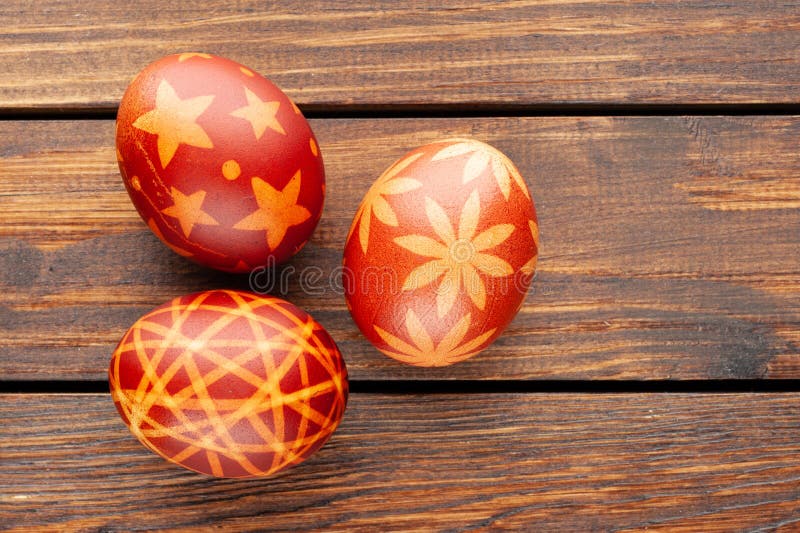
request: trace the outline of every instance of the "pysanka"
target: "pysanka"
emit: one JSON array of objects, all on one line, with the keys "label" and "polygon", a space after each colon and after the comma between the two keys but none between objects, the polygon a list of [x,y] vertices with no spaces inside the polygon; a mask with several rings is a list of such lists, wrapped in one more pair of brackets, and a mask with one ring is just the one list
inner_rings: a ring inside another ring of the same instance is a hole
[{"label": "pysanka", "polygon": [[109,369],[110,391],[120,414],[133,433],[145,446],[172,462],[195,471],[219,477],[246,477],[267,476],[302,462],[327,441],[342,419],[348,396],[347,371],[340,352],[327,332],[311,316],[284,300],[244,292],[216,290],[176,298],[144,315],[127,331],[114,352]]},{"label": "pysanka", "polygon": [[535,208],[528,188],[513,163],[497,149],[473,139],[450,139],[414,149],[389,168],[372,186],[355,214],[344,253],[346,299],[352,316],[364,335],[383,353],[408,364],[423,366],[445,366],[472,357],[500,335],[521,306],[535,270],[539,245],[538,226]]},{"label": "pysanka", "polygon": [[149,228],[175,252],[203,265],[231,272],[246,272],[258,266],[285,261],[306,244],[321,215],[325,182],[323,163],[317,142],[305,118],[291,100],[268,80],[234,61],[202,53],[187,53],[164,57],[145,68],[129,86],[121,102],[117,120],[117,154],[120,170],[132,201]]},{"label": "pysanka", "polygon": [[[307,242],[319,220],[325,192],[324,168],[316,138],[297,107],[275,85],[239,63],[200,52],[163,57],[142,70],[126,91],[117,116],[117,157],[123,180],[134,205],[153,233],[175,252],[201,264],[229,272],[245,272],[288,259]],[[177,298],[147,313],[132,325],[115,349],[108,369],[111,393],[120,416],[141,443],[167,460],[194,471],[219,477],[265,477],[302,462],[327,441],[342,420],[348,397],[348,379],[344,361],[333,339],[309,314],[281,299],[239,291],[213,290]],[[370,188],[356,212],[344,249],[344,286],[347,306],[360,330],[379,351],[405,364],[443,367],[472,357],[498,338],[519,310],[533,277],[539,251],[539,229],[533,199],[519,171],[504,153],[477,140],[456,138],[439,141],[413,150],[387,169]]]}]

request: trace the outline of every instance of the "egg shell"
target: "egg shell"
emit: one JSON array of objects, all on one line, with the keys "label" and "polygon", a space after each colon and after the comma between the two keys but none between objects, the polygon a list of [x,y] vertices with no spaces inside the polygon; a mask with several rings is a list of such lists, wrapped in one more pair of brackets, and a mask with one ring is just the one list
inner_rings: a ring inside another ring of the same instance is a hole
[{"label": "egg shell", "polygon": [[528,188],[513,163],[497,149],[476,140],[458,138],[432,143],[411,151],[394,164],[372,185],[357,211],[346,242],[344,257],[344,285],[347,304],[355,323],[370,342],[381,352],[402,362],[420,366],[443,366],[467,359],[483,349],[502,333],[521,307],[534,274],[538,253],[538,224],[534,204]]},{"label": "egg shell", "polygon": [[227,59],[203,53],[183,53],[160,58],[140,72],[127,89],[119,106],[116,135],[117,157],[125,186],[138,212],[154,234],[177,253],[203,265],[229,272],[246,272],[259,266],[283,262],[301,249],[311,236],[322,212],[325,182],[323,160],[311,128],[294,103],[270,81],[244,66]]},{"label": "egg shell", "polygon": [[246,477],[267,476],[302,462],[327,441],[342,419],[349,394],[346,366],[336,345],[326,331],[304,311],[281,299],[237,291],[213,290],[176,298],[144,315],[127,331],[113,354],[109,369],[110,389],[119,414],[135,436],[148,448],[170,461],[194,471],[219,477]]}]

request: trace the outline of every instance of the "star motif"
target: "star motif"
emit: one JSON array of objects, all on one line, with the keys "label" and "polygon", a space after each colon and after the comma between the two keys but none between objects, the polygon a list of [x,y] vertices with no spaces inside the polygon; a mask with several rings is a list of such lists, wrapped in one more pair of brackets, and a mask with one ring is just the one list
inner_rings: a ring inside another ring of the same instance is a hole
[{"label": "star motif", "polygon": [[235,224],[233,229],[257,231],[263,231],[267,233],[267,242],[270,250],[275,250],[282,242],[289,227],[303,223],[311,217],[311,213],[304,207],[297,204],[301,183],[301,173],[299,169],[284,188],[280,192],[262,178],[256,177],[251,178],[251,185],[259,207],[257,210]]},{"label": "star motif", "polygon": [[189,195],[185,195],[176,188],[171,187],[171,194],[174,204],[160,211],[164,214],[177,219],[185,236],[187,239],[195,224],[214,225],[220,225],[215,219],[201,209],[202,204],[207,191],[201,190]]},{"label": "star motif", "polygon": [[269,128],[280,134],[285,135],[285,131],[276,117],[277,112],[280,105],[279,101],[263,101],[255,94],[247,88],[244,88],[248,105],[240,108],[230,113],[232,116],[246,120],[250,123],[257,140],[262,137],[267,128]]},{"label": "star motif", "polygon": [[183,144],[203,148],[213,148],[213,144],[203,128],[196,123],[197,118],[209,107],[214,99],[214,95],[199,96],[186,99],[181,99],[170,84],[166,80],[162,80],[158,87],[156,95],[156,107],[134,120],[133,126],[148,133],[157,135],[157,147],[162,168],[166,168],[172,159],[179,145]]},{"label": "star motif", "polygon": [[205,59],[210,59],[213,57],[209,54],[205,53],[187,52],[189,53],[184,53],[180,54],[178,58],[178,63],[183,62],[193,57],[197,57]]},{"label": "star motif", "polygon": [[171,243],[166,239],[153,218],[150,218],[147,222],[148,226],[155,235],[167,246],[175,252],[180,255],[184,257],[190,257],[194,255],[193,253],[189,251],[179,247]]}]

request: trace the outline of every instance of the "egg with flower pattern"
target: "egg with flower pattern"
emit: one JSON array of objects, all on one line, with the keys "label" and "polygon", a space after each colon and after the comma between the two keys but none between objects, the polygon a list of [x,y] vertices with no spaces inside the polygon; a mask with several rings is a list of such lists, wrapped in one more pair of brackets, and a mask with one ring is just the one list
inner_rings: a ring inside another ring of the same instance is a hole
[{"label": "egg with flower pattern", "polygon": [[344,283],[347,305],[359,329],[379,351],[402,362],[420,366],[444,366],[467,359],[485,348],[502,333],[521,307],[534,273],[539,250],[538,224],[533,199],[516,166],[500,151],[478,140],[458,138],[435,142],[411,151],[386,170],[370,188],[357,211],[348,236],[344,254]]},{"label": "egg with flower pattern", "polygon": [[340,352],[331,337],[310,315],[284,300],[237,291],[214,290],[176,298],[141,317],[122,338],[110,361],[109,380],[112,396],[121,417],[133,433],[146,447],[172,462],[191,470],[219,477],[253,477],[270,475],[302,462],[327,441],[342,419],[348,396],[347,371]]},{"label": "egg with flower pattern", "polygon": [[116,146],[119,166],[126,188],[137,210],[154,234],[175,252],[201,264],[228,272],[245,272],[259,266],[283,262],[305,246],[321,216],[325,183],[323,163],[317,142],[307,121],[289,98],[266,78],[231,60],[202,53],[185,53],[164,57],[146,67],[132,82],[122,98],[117,118]]}]

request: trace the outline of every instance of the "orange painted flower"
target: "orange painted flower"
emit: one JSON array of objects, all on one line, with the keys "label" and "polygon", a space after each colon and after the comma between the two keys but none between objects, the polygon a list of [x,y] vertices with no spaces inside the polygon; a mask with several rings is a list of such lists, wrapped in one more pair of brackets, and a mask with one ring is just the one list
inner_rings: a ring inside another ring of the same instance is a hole
[{"label": "orange painted flower", "polygon": [[537,222],[533,220],[529,220],[529,225],[531,233],[536,249],[534,254],[530,260],[526,264],[521,267],[520,271],[525,275],[531,275],[535,272],[539,251],[539,228]]},{"label": "orange painted flower", "polygon": [[478,192],[474,190],[462,208],[457,233],[442,207],[429,197],[425,197],[425,211],[432,228],[440,240],[421,235],[411,235],[396,237],[394,242],[415,254],[432,259],[413,269],[401,288],[406,291],[422,288],[441,278],[436,298],[438,318],[446,317],[463,286],[477,309],[484,310],[486,302],[486,287],[479,273],[494,277],[503,277],[513,274],[514,270],[508,261],[485,252],[499,245],[509,238],[516,227],[512,224],[497,224],[475,236],[480,216],[480,204]]},{"label": "orange painted flower", "polygon": [[505,199],[509,199],[512,180],[529,199],[530,194],[524,181],[518,170],[508,157],[499,151],[486,144],[470,139],[450,139],[450,141],[457,141],[457,143],[448,145],[433,156],[431,160],[436,161],[456,157],[467,154],[472,154],[465,164],[462,177],[462,183],[466,184],[478,177],[489,167]]},{"label": "orange painted flower", "polygon": [[[380,176],[367,193],[356,213],[355,218],[358,222],[359,230],[359,241],[364,254],[367,254],[372,214],[384,224],[396,227],[398,223],[397,217],[391,205],[383,196],[388,196],[400,194],[420,188],[422,184],[416,180],[408,178],[397,178],[395,177],[423,154],[418,152],[399,161]],[[348,233],[348,241],[355,228],[355,222]]]},{"label": "orange painted flower", "polygon": [[538,228],[535,208],[528,189],[513,164],[495,148],[476,140],[458,138],[438,141],[413,149],[386,170],[368,192],[355,217],[346,241],[343,262],[343,285],[347,306],[359,330],[381,353],[405,363],[420,366],[442,366],[462,361],[485,349],[507,327],[525,301],[526,292],[533,279],[538,251]]},{"label": "orange painted flower", "polygon": [[378,334],[393,350],[381,350],[386,354],[403,362],[419,366],[446,366],[464,360],[475,354],[482,346],[495,332],[495,327],[462,344],[466,334],[471,324],[471,313],[464,315],[442,339],[438,344],[434,342],[413,310],[409,309],[406,314],[405,326],[410,342],[406,342],[377,326],[373,326]]}]

